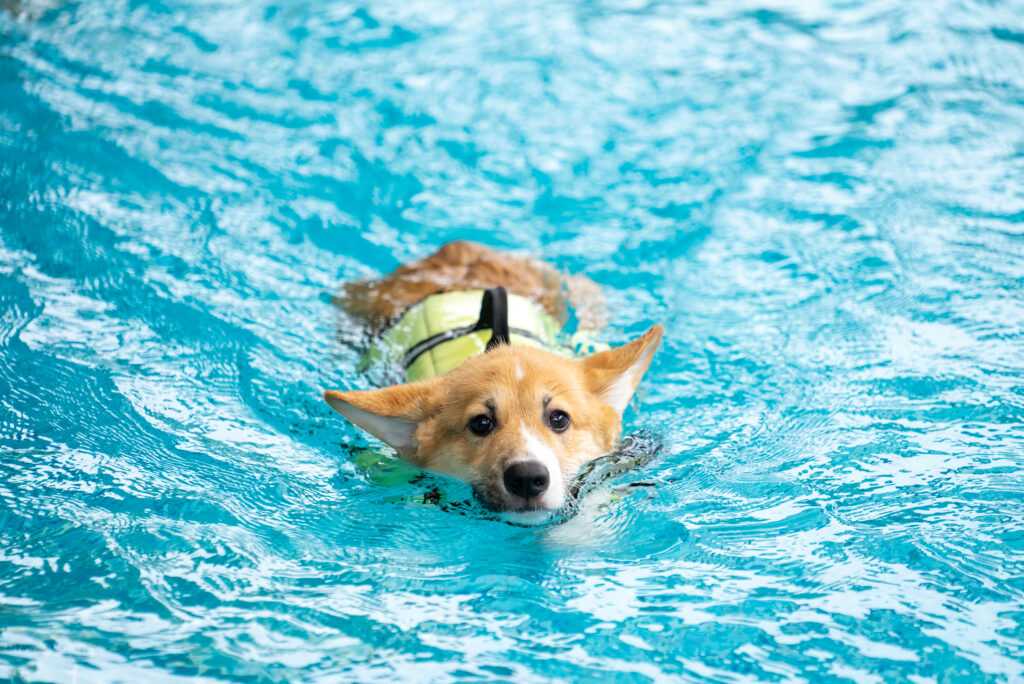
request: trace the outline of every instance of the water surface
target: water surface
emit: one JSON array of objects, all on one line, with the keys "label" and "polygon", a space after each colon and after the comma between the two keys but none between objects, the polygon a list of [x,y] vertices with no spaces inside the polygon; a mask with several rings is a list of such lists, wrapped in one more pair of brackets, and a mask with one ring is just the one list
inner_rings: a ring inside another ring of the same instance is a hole
[{"label": "water surface", "polygon": [[[8,4],[0,12],[0,678],[66,682],[211,681],[1019,681],[1024,675],[1024,299],[1024,11],[1012,2],[468,2],[94,1]],[[337,417],[320,399],[322,389],[372,386],[357,370],[361,334],[329,304],[339,281],[385,272],[456,237],[535,253],[604,285],[614,313],[605,339],[617,344],[661,321],[667,334],[625,428],[656,434],[662,450],[643,468],[597,483],[580,514],[560,526],[517,527],[423,495],[448,483],[388,476],[357,457],[372,441]]]}]

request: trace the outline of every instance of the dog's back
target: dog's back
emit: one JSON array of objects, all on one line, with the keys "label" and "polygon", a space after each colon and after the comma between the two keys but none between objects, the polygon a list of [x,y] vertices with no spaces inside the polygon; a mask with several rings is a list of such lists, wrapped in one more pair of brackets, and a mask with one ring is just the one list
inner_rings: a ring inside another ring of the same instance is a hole
[{"label": "dog's back", "polygon": [[455,241],[446,244],[430,256],[400,266],[390,274],[380,279],[346,284],[337,300],[349,313],[366,321],[372,332],[379,332],[412,306],[433,294],[452,291],[483,290],[503,286],[509,293],[530,299],[561,324],[565,323],[569,304],[575,309],[581,328],[596,330],[602,328],[606,319],[603,294],[596,284],[582,276],[563,277],[554,267],[538,260],[502,253],[482,245],[465,241]]},{"label": "dog's back", "polygon": [[382,279],[345,284],[341,301],[347,311],[367,321],[375,330],[383,327],[414,305],[432,294],[466,290],[485,290],[500,286],[509,292],[531,299],[562,323],[567,315],[562,283],[556,270],[542,262],[498,252],[482,245],[464,241],[455,241],[445,245],[432,255],[403,265]]}]

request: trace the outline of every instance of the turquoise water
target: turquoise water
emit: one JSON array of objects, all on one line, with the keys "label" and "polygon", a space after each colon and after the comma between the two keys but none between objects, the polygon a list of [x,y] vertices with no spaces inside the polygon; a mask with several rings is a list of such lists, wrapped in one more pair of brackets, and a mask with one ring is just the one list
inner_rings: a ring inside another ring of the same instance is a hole
[{"label": "turquoise water", "polygon": [[[76,3],[4,3],[0,32],[0,679],[85,682],[198,681],[1021,681],[1024,672],[1024,8],[1005,2],[495,2],[282,3],[95,0]],[[510,526],[462,502],[459,486],[360,460],[369,441],[320,401],[322,389],[371,386],[356,369],[363,337],[329,302],[340,281],[386,271],[455,237],[526,250],[599,281],[610,295],[614,344],[662,321],[667,336],[625,425],[654,456],[646,466],[589,481],[581,510],[562,525]]]}]

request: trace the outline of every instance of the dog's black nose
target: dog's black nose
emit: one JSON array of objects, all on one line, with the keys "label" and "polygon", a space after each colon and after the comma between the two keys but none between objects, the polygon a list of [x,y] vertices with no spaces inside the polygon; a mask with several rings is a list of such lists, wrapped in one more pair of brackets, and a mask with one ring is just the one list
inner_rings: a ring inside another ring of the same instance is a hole
[{"label": "dog's black nose", "polygon": [[540,494],[548,488],[550,479],[548,470],[542,463],[535,461],[523,461],[512,464],[504,472],[504,484],[507,491],[514,495],[527,499],[531,498]]}]

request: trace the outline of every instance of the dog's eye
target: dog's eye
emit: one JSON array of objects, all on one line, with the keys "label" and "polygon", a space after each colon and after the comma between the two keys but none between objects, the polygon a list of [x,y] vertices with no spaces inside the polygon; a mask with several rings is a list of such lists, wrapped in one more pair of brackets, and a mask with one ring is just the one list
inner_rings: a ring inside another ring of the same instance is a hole
[{"label": "dog's eye", "polygon": [[494,422],[488,415],[480,414],[470,419],[468,426],[471,432],[478,436],[485,436],[494,430]]},{"label": "dog's eye", "polygon": [[548,421],[551,428],[556,432],[563,432],[570,426],[570,418],[568,414],[560,410],[553,410],[548,416]]}]

